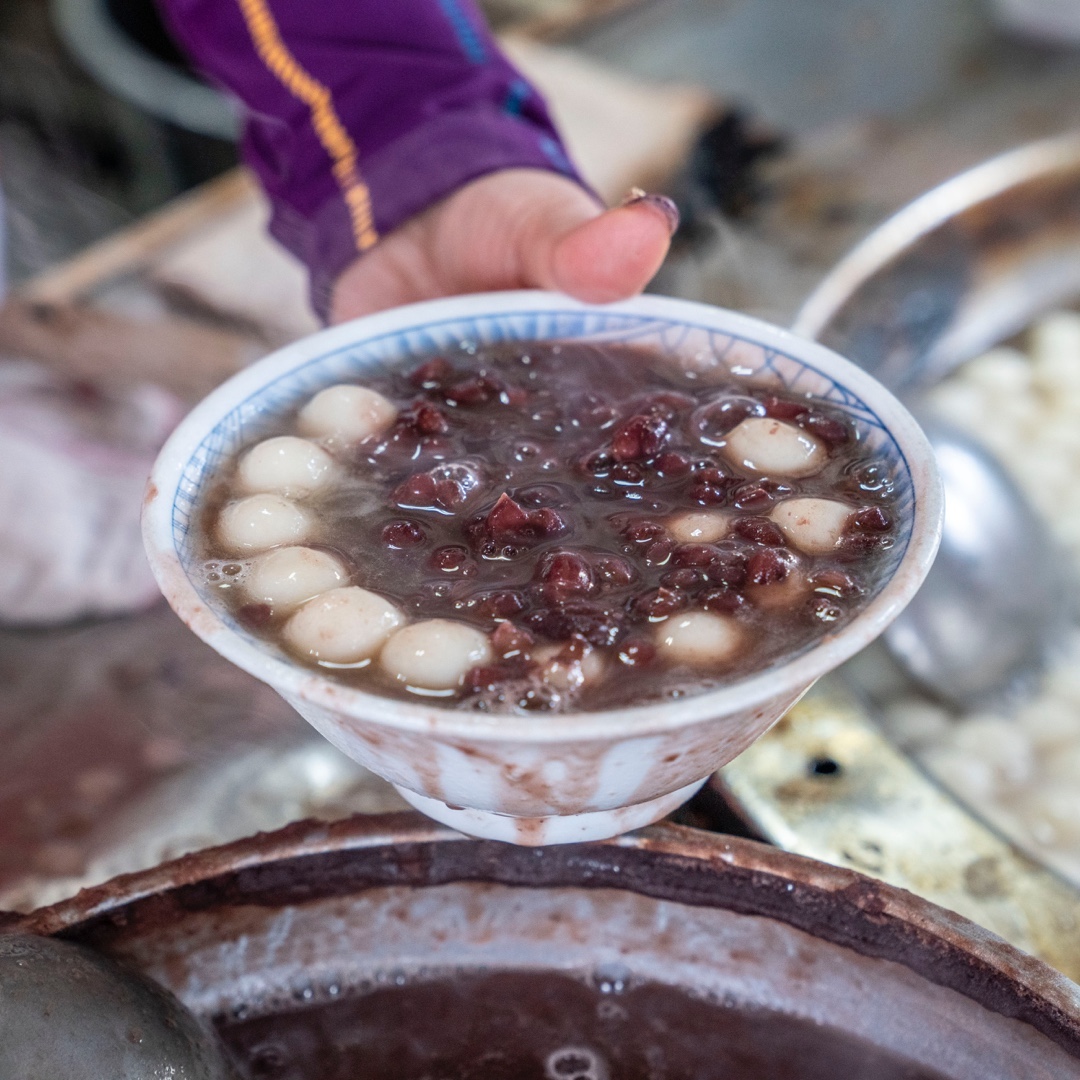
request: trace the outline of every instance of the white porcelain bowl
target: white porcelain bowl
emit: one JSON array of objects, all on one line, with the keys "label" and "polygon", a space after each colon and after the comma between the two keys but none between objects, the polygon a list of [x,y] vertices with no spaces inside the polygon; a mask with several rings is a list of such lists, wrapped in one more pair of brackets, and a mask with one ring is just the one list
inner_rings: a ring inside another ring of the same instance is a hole
[{"label": "white porcelain bowl", "polygon": [[[168,602],[194,632],[235,664],[271,685],[334,745],[393,784],[409,802],[432,817],[474,835],[526,844],[564,843],[611,836],[656,820],[679,805],[710,775],[767,730],[816,680],[874,639],[913,596],[934,559],[943,505],[930,446],[908,412],[870,376],[825,348],[757,320],[703,305],[653,296],[605,306],[588,306],[553,293],[519,292],[467,296],[409,306],[326,330],[267,357],[218,388],[187,417],[160,453],[148,488],[143,530],[151,564]],[[517,340],[627,341],[662,349],[697,367],[723,365],[773,378],[793,391],[813,393],[851,416],[869,445],[893,464],[898,480],[900,529],[881,588],[854,619],[797,656],[722,688],[687,698],[605,711],[532,716],[494,716],[381,697],[328,680],[242,628],[212,596],[200,577],[193,530],[201,492],[220,462],[269,430],[275,417],[335,381],[362,380],[368,372],[413,362],[416,357],[470,342],[481,344]]]}]

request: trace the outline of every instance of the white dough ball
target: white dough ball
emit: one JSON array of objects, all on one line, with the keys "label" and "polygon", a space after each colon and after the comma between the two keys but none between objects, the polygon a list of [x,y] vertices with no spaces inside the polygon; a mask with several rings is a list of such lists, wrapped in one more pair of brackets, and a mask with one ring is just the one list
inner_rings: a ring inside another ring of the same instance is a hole
[{"label": "white dough ball", "polygon": [[380,655],[380,665],[393,678],[414,687],[433,690],[457,689],[470,668],[490,662],[492,654],[487,634],[464,623],[443,619],[431,619],[412,624],[396,632],[386,643]]},{"label": "white dough ball", "polygon": [[333,459],[324,450],[307,440],[291,436],[281,436],[262,441],[243,455],[238,466],[238,479],[242,487],[249,492],[273,492],[295,497],[310,495],[332,483],[334,474]]},{"label": "white dough ball", "polygon": [[394,631],[405,623],[405,617],[397,607],[381,595],[353,586],[333,589],[308,601],[294,613],[285,625],[283,635],[289,649],[299,655],[336,664],[354,664],[371,658]]},{"label": "white dough ball", "polygon": [[278,495],[265,493],[250,496],[228,504],[220,513],[217,528],[217,538],[228,550],[235,553],[247,553],[260,551],[286,544],[297,544],[309,538],[314,525],[311,515],[293,502]]},{"label": "white dough ball", "polygon": [[390,401],[376,391],[360,386],[342,384],[329,387],[315,395],[301,410],[298,416],[298,427],[302,434],[348,443],[358,442],[381,433],[387,429],[396,418],[398,410]]},{"label": "white dough ball", "polygon": [[348,575],[340,561],[327,553],[304,547],[291,546],[273,550],[257,556],[252,562],[244,578],[243,586],[246,593],[253,601],[269,604],[272,608],[285,609],[346,584]]},{"label": "white dough ball", "polygon": [[798,427],[778,420],[765,417],[749,417],[741,421],[727,436],[723,452],[733,464],[757,473],[776,476],[804,477],[816,474],[824,467],[828,457],[826,449],[819,439]]},{"label": "white dough ball", "polygon": [[797,498],[783,501],[773,510],[771,517],[792,544],[807,554],[825,554],[835,549],[854,507],[838,501],[818,498]]},{"label": "white dough ball", "polygon": [[743,632],[734,619],[723,615],[701,611],[693,611],[668,618],[658,628],[656,634],[657,649],[669,662],[680,663],[699,668],[709,668],[729,662],[740,650],[743,643]]},{"label": "white dough ball", "polygon": [[721,539],[728,534],[730,524],[728,516],[719,511],[689,511],[674,516],[667,524],[667,530],[673,538],[681,543],[695,543],[708,544]]}]

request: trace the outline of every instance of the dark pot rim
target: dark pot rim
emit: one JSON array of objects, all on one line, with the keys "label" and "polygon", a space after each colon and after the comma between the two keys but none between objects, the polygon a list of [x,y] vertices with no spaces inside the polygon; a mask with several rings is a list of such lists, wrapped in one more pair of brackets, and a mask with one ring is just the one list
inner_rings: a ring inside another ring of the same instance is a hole
[{"label": "dark pot rim", "polygon": [[75,897],[24,915],[0,912],[0,931],[35,933],[79,941],[111,926],[167,924],[180,913],[243,905],[274,907],[390,886],[428,887],[456,882],[485,882],[525,888],[613,888],[667,901],[774,919],[867,957],[898,962],[933,983],[950,988],[997,1014],[1025,1022],[1080,1059],[1080,987],[1052,968],[959,915],[881,881],[752,841],[663,823],[604,842],[534,848],[470,839],[412,813],[357,816],[331,824],[307,821],[200,852],[84,890]]}]

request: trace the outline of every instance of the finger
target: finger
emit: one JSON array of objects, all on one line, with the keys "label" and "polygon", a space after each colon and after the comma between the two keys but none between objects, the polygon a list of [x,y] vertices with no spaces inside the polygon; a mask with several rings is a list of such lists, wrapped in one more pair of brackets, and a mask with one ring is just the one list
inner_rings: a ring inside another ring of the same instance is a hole
[{"label": "finger", "polygon": [[536,283],[557,289],[584,301],[602,303],[626,298],[640,293],[659,269],[668,251],[671,236],[678,224],[678,213],[671,201],[661,196],[645,196],[586,221],[553,241],[548,264],[548,280]]}]

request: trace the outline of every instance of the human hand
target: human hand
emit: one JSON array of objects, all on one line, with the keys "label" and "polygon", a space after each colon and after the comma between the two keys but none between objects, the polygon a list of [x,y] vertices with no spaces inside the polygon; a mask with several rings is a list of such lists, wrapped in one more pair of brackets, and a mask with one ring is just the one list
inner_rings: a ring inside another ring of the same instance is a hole
[{"label": "human hand", "polygon": [[577,183],[553,173],[530,169],[508,169],[472,181],[385,236],[376,247],[347,267],[336,282],[331,303],[331,321],[336,322],[415,301],[474,292],[523,288],[555,289],[587,302],[609,302],[638,294],[660,268],[678,219],[673,203],[661,197],[647,196],[606,211]]}]

